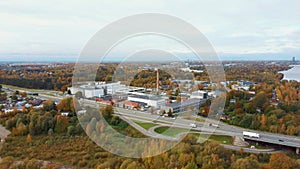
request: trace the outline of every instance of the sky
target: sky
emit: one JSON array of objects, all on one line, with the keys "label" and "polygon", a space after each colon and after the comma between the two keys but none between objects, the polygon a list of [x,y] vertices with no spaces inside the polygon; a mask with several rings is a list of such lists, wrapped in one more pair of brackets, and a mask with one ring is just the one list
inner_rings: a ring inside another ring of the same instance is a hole
[{"label": "sky", "polygon": [[[122,1],[111,0],[107,1],[93,0],[88,1],[84,0],[66,0],[62,1],[56,0],[47,1],[33,0],[10,0],[8,1],[0,1],[0,61],[32,61],[36,60],[55,61],[75,61],[86,44],[93,35],[102,28],[112,22],[124,17],[136,14],[145,13],[159,13],[171,15],[180,18],[193,25],[205,35],[210,42],[221,59],[226,60],[261,60],[265,59],[280,60],[288,60],[295,56],[300,59],[300,1],[296,0],[291,0],[287,1],[281,0],[229,0],[225,1],[213,0],[189,0],[185,1],[173,0],[154,0],[148,1],[132,0]],[[158,46],[163,46],[164,50],[170,50],[175,51],[184,56],[189,55],[189,51],[184,50],[183,48],[177,47],[175,43],[160,37],[146,37],[138,39],[131,39],[131,43],[125,44],[114,54],[118,55],[122,55],[123,50],[135,48],[140,49],[138,46],[147,46],[147,48],[154,48]]]}]

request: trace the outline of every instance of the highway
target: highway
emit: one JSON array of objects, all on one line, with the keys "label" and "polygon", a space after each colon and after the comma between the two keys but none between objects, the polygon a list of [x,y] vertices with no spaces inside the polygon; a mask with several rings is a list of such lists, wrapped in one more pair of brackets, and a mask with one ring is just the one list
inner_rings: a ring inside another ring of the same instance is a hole
[{"label": "highway", "polygon": [[[198,116],[194,116],[208,122],[200,122],[192,120],[187,120],[180,116],[175,119],[170,118],[144,112],[122,109],[124,108],[115,108],[115,113],[124,116],[131,118],[146,120],[150,122],[157,122],[164,123],[170,126],[183,128],[197,130],[201,132],[209,133],[220,134],[231,136],[243,137],[242,131],[248,131],[258,133],[260,136],[260,138],[246,138],[250,140],[262,142],[269,143],[291,147],[300,148],[300,138],[298,137],[279,134],[267,132],[253,130],[245,129],[240,127],[229,125],[228,124],[211,119],[207,120],[208,119]],[[94,101],[84,101],[85,105],[97,108],[101,106]],[[197,126],[197,128],[193,128],[189,125],[194,122]],[[218,127],[210,126],[209,123],[218,124]]]},{"label": "highway", "polygon": [[[245,129],[240,127],[229,125],[225,123],[220,122],[216,120],[204,118],[202,117],[193,115],[193,117],[197,117],[207,122],[201,122],[192,120],[188,120],[180,116],[175,119],[170,118],[144,112],[132,110],[128,110],[121,108],[115,108],[115,113],[121,116],[125,116],[129,118],[132,118],[144,120],[155,123],[155,121],[166,124],[170,126],[183,128],[197,130],[200,132],[220,134],[231,136],[243,137],[242,131],[248,131],[258,133],[260,136],[260,138],[250,138],[246,137],[246,139],[262,142],[280,145],[297,148],[299,153],[300,143],[300,137],[291,136],[273,133],[254,130]],[[89,106],[95,108],[99,108],[104,105],[102,105],[92,100],[80,99],[80,104],[84,106]],[[39,97],[41,97],[57,101],[57,102],[63,98],[62,96],[53,96],[49,95],[45,92],[46,93],[39,93]],[[194,122],[197,126],[197,128],[193,128],[189,125]],[[218,124],[218,127],[208,125],[211,124]]]}]

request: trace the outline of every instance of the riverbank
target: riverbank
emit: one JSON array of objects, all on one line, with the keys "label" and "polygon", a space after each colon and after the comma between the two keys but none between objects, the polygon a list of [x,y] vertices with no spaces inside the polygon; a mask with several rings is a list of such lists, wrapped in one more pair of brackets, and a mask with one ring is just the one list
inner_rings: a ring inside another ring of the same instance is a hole
[{"label": "riverbank", "polygon": [[292,67],[291,69],[284,71],[282,71],[278,72],[283,74],[283,79],[281,80],[295,80],[299,82],[300,82],[300,65],[291,65]]}]

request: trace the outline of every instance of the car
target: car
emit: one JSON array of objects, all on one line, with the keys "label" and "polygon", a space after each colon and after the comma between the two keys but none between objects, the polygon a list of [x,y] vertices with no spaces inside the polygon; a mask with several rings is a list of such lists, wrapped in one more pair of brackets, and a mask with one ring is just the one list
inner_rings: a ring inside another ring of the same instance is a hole
[{"label": "car", "polygon": [[220,128],[219,126],[215,124],[209,123],[209,126],[213,127]]},{"label": "car", "polygon": [[280,139],[277,141],[284,142],[284,140]]}]

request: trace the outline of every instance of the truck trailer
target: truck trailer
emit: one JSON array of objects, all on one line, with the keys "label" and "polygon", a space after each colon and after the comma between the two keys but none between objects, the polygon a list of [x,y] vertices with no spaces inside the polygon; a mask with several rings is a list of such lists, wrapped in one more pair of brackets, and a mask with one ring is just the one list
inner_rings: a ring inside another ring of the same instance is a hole
[{"label": "truck trailer", "polygon": [[251,132],[243,131],[243,136],[246,137],[259,138],[260,138],[260,135],[257,133]]}]

